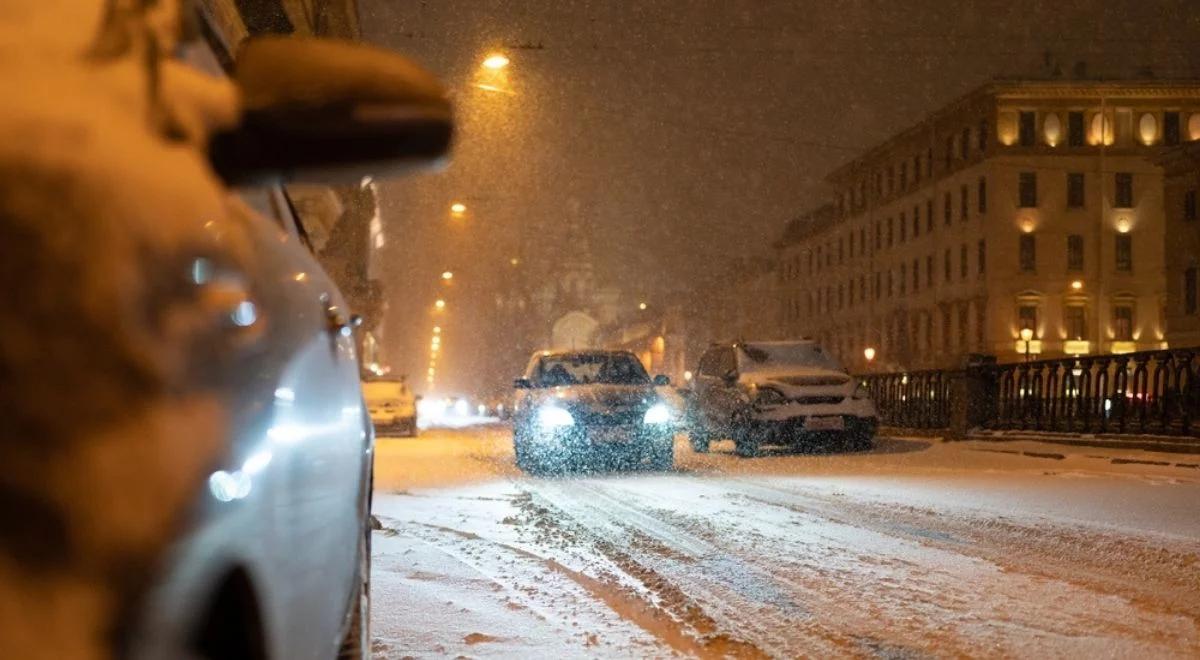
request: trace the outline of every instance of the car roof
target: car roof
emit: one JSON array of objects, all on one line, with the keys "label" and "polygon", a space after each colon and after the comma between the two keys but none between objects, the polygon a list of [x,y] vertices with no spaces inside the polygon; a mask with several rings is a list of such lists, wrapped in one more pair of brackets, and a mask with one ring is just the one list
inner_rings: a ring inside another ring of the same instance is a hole
[{"label": "car roof", "polygon": [[539,351],[535,353],[534,358],[547,357],[586,356],[591,355],[627,355],[636,357],[633,352],[625,349],[579,349],[575,350]]}]

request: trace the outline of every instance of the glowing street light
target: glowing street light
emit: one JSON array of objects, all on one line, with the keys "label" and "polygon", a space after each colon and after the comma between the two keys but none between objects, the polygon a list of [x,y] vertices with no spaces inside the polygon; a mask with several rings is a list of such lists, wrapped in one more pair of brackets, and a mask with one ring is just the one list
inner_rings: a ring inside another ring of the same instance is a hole
[{"label": "glowing street light", "polygon": [[1032,328],[1027,327],[1020,330],[1020,335],[1025,347],[1025,361],[1028,362],[1030,361],[1031,342],[1035,333]]},{"label": "glowing street light", "polygon": [[446,270],[441,275],[441,280],[448,281],[453,279],[454,275],[452,271]]},{"label": "glowing street light", "polygon": [[648,307],[647,303],[643,302],[638,305],[639,310],[645,311]]},{"label": "glowing street light", "polygon": [[498,71],[508,67],[511,62],[509,58],[503,54],[499,53],[495,53],[490,55],[483,61],[482,65],[483,67],[494,71]]},{"label": "glowing street light", "polygon": [[446,302],[442,299],[438,299],[435,303],[435,308],[440,311],[446,307]]},{"label": "glowing street light", "polygon": [[442,331],[441,327],[439,326],[434,326],[433,331],[434,335],[440,335]]},{"label": "glowing street light", "polygon": [[868,363],[871,363],[875,359],[877,352],[874,347],[866,347],[863,352],[865,358]]},{"label": "glowing street light", "polygon": [[450,210],[452,215],[456,217],[462,217],[466,213],[467,209],[466,205],[460,202],[456,202],[451,205]]}]

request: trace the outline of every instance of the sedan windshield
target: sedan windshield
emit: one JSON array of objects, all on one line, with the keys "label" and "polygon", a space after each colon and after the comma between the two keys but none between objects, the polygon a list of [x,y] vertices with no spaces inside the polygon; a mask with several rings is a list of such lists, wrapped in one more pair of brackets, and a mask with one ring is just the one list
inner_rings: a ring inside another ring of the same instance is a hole
[{"label": "sedan windshield", "polygon": [[803,343],[773,343],[743,344],[739,346],[741,356],[741,370],[746,371],[771,371],[789,367],[799,367],[842,370],[836,359],[815,343],[805,342]]},{"label": "sedan windshield", "polygon": [[598,383],[607,384],[632,385],[648,384],[651,380],[641,364],[634,356],[623,353],[585,353],[547,356],[540,359],[533,378],[534,384],[540,387],[552,387]]}]

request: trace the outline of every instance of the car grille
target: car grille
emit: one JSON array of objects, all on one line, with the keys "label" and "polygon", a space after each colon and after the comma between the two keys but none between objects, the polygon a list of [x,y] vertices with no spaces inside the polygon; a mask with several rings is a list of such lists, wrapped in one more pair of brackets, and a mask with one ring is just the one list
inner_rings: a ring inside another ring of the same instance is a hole
[{"label": "car grille", "polygon": [[580,423],[586,426],[627,426],[635,424],[641,421],[638,410],[623,410],[619,411],[589,412],[579,415],[579,419]]},{"label": "car grille", "polygon": [[799,376],[776,378],[780,382],[792,386],[831,386],[844,385],[850,381],[849,377],[834,375],[827,376]]},{"label": "car grille", "polygon": [[844,401],[845,396],[803,396],[793,399],[794,402],[805,405],[825,405],[838,404]]}]

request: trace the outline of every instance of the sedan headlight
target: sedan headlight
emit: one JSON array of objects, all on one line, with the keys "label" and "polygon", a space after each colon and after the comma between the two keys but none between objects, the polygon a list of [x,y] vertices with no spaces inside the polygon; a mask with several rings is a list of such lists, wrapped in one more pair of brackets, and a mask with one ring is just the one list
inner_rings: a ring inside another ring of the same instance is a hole
[{"label": "sedan headlight", "polygon": [[548,405],[540,408],[537,414],[537,421],[539,426],[545,429],[554,429],[573,426],[575,421],[571,414],[563,408],[552,405]]},{"label": "sedan headlight", "polygon": [[858,400],[870,398],[870,392],[865,381],[858,381],[851,398]]},{"label": "sedan headlight", "polygon": [[668,424],[672,422],[673,418],[672,411],[664,404],[660,403],[654,405],[648,409],[643,418],[644,423],[650,425],[657,425]]},{"label": "sedan headlight", "polygon": [[762,406],[776,406],[785,404],[788,400],[783,393],[777,389],[769,387],[759,387],[755,399],[755,404]]}]

